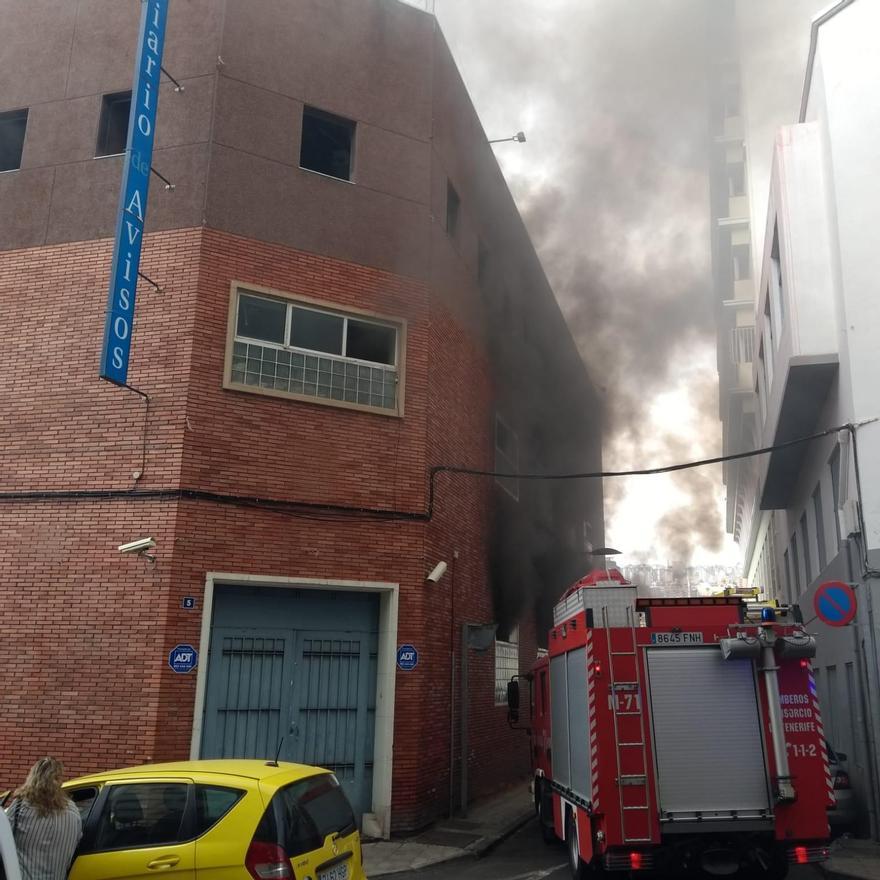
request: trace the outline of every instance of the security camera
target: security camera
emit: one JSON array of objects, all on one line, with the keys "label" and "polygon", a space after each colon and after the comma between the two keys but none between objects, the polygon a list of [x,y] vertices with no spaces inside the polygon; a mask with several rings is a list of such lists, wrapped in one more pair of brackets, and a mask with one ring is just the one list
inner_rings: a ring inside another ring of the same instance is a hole
[{"label": "security camera", "polygon": [[427,582],[437,583],[443,576],[447,570],[447,563],[444,561],[440,561],[431,571],[426,578]]},{"label": "security camera", "polygon": [[120,553],[142,553],[155,547],[156,543],[152,537],[147,537],[117,546]]}]

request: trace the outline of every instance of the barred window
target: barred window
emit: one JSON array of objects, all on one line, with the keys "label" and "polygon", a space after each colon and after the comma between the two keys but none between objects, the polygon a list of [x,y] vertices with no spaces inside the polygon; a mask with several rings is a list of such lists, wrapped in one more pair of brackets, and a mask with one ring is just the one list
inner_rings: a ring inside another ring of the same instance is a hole
[{"label": "barred window", "polygon": [[232,354],[228,367],[227,384],[231,387],[362,406],[397,414],[400,410],[399,387],[399,365],[401,325],[389,321],[341,312],[300,301],[237,290],[233,309]]},{"label": "barred window", "polygon": [[732,334],[732,341],[733,359],[735,363],[751,363],[754,358],[754,326],[733,327]]},{"label": "barred window", "polygon": [[513,627],[507,641],[495,640],[495,705],[507,705],[507,686],[513,676],[519,673],[518,627]]}]

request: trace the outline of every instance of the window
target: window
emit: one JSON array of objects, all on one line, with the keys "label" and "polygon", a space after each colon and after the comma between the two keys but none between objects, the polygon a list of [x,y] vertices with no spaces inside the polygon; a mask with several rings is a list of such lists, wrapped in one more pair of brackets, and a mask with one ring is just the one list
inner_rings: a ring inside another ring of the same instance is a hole
[{"label": "window", "polygon": [[745,194],[745,166],[743,162],[740,162],[727,165],[729,197],[738,197]]},{"label": "window", "polygon": [[734,282],[739,281],[751,279],[751,266],[750,245],[745,244],[732,245],[731,250],[733,264]]},{"label": "window", "polygon": [[477,276],[478,284],[482,286],[486,283],[489,264],[489,252],[487,247],[481,239],[478,239],[477,270]]},{"label": "window", "polygon": [[306,852],[320,848],[328,834],[346,836],[356,830],[356,822],[350,805],[337,780],[330,774],[324,773],[287,786],[275,794],[255,833],[255,840],[276,843],[284,848],[291,859]]},{"label": "window", "polygon": [[791,538],[792,564],[794,583],[794,592],[792,597],[792,601],[797,601],[801,591],[800,568],[799,555],[797,541],[797,535],[795,532]]},{"label": "window", "polygon": [[126,151],[131,103],[131,91],[104,95],[102,105],[95,157],[121,154]]},{"label": "window", "polygon": [[781,324],[785,318],[785,293],[781,265],[778,226],[774,226],[773,242],[771,252],[771,262],[770,266],[771,284],[774,290],[775,298],[778,303],[780,322]]},{"label": "window", "polygon": [[751,363],[754,356],[754,327],[747,326],[733,328],[732,333],[732,337],[733,359],[735,363]]},{"label": "window", "polygon": [[786,588],[787,598],[790,603],[793,600],[792,593],[793,584],[789,556],[789,551],[785,550],[783,555],[786,579]]},{"label": "window", "polygon": [[451,238],[455,237],[458,224],[460,204],[459,196],[449,180],[447,183],[446,212],[446,232]]},{"label": "window", "polygon": [[99,821],[94,850],[126,849],[157,846],[178,842],[181,838],[181,830],[187,798],[187,787],[185,783],[170,782],[166,783],[144,783],[116,785],[111,787]]},{"label": "window", "polygon": [[400,412],[399,379],[399,361],[401,326],[390,322],[333,311],[301,302],[236,291],[235,322],[231,361],[228,367],[228,380],[231,385],[317,399],[358,405],[396,413]]},{"label": "window", "polygon": [[243,790],[219,786],[198,784],[195,788],[196,800],[196,824],[194,836],[198,837],[217,823],[234,805],[244,794]]},{"label": "window", "polygon": [[[495,428],[495,471],[501,473],[518,473],[518,437],[496,413]],[[500,486],[514,499],[518,500],[519,486],[518,479],[509,477],[496,477],[496,483]]]},{"label": "window", "polygon": [[20,169],[28,116],[28,108],[8,112],[0,113],[0,172]]},{"label": "window", "polygon": [[79,811],[82,823],[85,824],[98,793],[97,787],[91,786],[71,790],[67,790],[67,793]]},{"label": "window", "polygon": [[495,705],[507,705],[507,686],[513,676],[519,674],[518,635],[518,626],[514,626],[510,631],[506,640],[495,639]]},{"label": "window", "polygon": [[841,505],[840,490],[840,445],[836,444],[829,459],[829,465],[832,487],[833,515],[833,522],[835,527],[838,551],[841,545],[840,531],[837,525],[837,512]]},{"label": "window", "polygon": [[344,180],[351,180],[355,122],[317,109],[306,106],[303,112],[300,163],[301,168]]},{"label": "window", "polygon": [[800,519],[801,543],[804,558],[805,580],[805,586],[807,589],[812,581],[812,571],[810,545],[808,532],[807,517],[807,513],[805,509]]},{"label": "window", "polygon": [[759,361],[758,366],[758,375],[756,381],[756,393],[759,399],[762,419],[762,424],[766,422],[767,416],[769,391],[765,364],[764,343],[762,339],[759,349],[758,356]]},{"label": "window", "polygon": [[822,498],[821,495],[821,483],[818,483],[812,495],[813,506],[816,529],[818,556],[819,574],[825,569],[827,562],[827,553],[825,539]]},{"label": "window", "polygon": [[771,311],[771,304],[769,291],[765,299],[764,312],[764,337],[766,341],[766,364],[768,393],[772,386],[773,376],[773,355],[778,346],[779,340],[776,336]]}]

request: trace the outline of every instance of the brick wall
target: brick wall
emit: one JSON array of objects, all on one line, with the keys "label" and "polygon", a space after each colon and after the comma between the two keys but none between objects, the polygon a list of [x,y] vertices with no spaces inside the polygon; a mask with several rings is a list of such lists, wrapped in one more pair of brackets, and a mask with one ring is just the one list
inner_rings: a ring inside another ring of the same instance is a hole
[{"label": "brick wall", "polygon": [[[488,480],[446,476],[438,478],[434,521],[380,521],[340,516],[329,521],[239,505],[123,495],[129,489],[195,488],[222,493],[424,512],[427,502],[427,469],[436,462],[488,467],[492,460],[492,387],[482,345],[415,280],[207,230],[148,234],[142,269],[166,288],[161,295],[140,284],[130,381],[151,397],[145,434],[143,399],[97,380],[110,243],[86,242],[0,254],[0,321],[17,329],[3,349],[0,391],[4,412],[0,450],[0,492],[114,489],[120,497],[101,499],[0,497],[0,576],[8,587],[0,597],[10,684],[0,697],[0,786],[15,784],[39,753],[55,753],[76,773],[127,764],[189,756],[196,677],[175,675],[167,666],[168,651],[177,642],[199,643],[205,575],[207,571],[397,582],[402,586],[398,642],[414,642],[421,652],[418,669],[397,676],[393,794],[393,827],[412,829],[445,812],[448,803],[450,706],[457,707],[460,685],[450,701],[450,640],[458,658],[460,622],[494,620],[486,563],[493,488]],[[233,279],[405,319],[408,330],[404,419],[222,389],[230,284]],[[492,651],[471,657],[470,767],[472,795],[481,796],[528,769],[524,736],[507,728],[504,709],[493,706],[494,660]],[[117,544],[150,534],[157,540],[156,564],[117,553]],[[442,557],[451,569],[438,585],[425,584],[425,573]],[[523,667],[534,654],[527,622],[521,630]],[[179,608],[184,594],[198,598],[196,613]],[[455,592],[454,626],[449,627],[453,588]]]}]

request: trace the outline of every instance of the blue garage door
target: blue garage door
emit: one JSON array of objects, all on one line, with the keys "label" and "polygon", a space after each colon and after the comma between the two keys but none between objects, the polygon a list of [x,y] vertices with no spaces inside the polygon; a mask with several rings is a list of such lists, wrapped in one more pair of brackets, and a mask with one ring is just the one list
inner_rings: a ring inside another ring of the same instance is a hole
[{"label": "blue garage door", "polygon": [[206,758],[273,758],[284,735],[281,759],[326,767],[334,771],[344,787],[358,816],[371,810],[372,757],[375,721],[376,665],[378,633],[378,597],[370,594],[265,588],[231,587],[219,589],[215,595],[201,755]]}]

